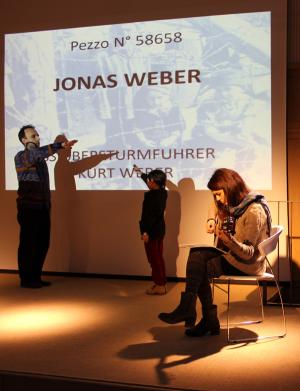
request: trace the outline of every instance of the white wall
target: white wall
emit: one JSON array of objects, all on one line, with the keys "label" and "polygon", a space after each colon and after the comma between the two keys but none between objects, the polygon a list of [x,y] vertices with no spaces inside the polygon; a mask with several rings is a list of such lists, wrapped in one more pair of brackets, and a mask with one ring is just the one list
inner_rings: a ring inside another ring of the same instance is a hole
[{"label": "white wall", "polygon": [[[35,0],[18,4],[5,0],[0,14],[1,42],[1,72],[3,76],[4,34],[8,33],[126,22],[132,21],[195,16],[236,12],[266,11],[271,10],[272,14],[272,105],[273,189],[264,193],[269,200],[286,200],[286,120],[285,116],[286,44],[286,0],[252,0],[246,1],[200,0],[180,2],[168,0],[164,2],[155,0],[151,3],[142,3],[136,0],[127,1],[117,7],[113,2],[103,5],[95,0],[83,3],[48,1],[42,2]],[[101,191],[97,192],[72,190],[67,173],[62,172],[60,188],[52,192],[53,203],[51,248],[48,254],[45,270],[125,275],[149,275],[149,268],[147,264],[142,243],[139,238],[138,222],[143,198],[143,191]],[[208,191],[195,191],[191,180],[187,179],[178,183],[178,190],[170,192],[166,214],[167,234],[165,241],[165,254],[168,276],[185,276],[185,266],[187,258],[187,249],[179,248],[179,244],[189,242],[211,242],[211,238],[205,233],[204,224],[211,199]],[[4,143],[1,142],[1,192],[0,261],[0,269],[17,269],[18,226],[16,220],[15,191],[4,191]],[[2,76],[0,80],[0,95],[2,129],[4,129],[4,89]],[[285,239],[283,236],[280,249],[283,258],[286,254]],[[283,211],[279,222],[287,227],[286,215]],[[282,271],[284,278],[288,278],[288,268],[285,262]],[[278,209],[272,203],[272,208],[276,223]]]}]

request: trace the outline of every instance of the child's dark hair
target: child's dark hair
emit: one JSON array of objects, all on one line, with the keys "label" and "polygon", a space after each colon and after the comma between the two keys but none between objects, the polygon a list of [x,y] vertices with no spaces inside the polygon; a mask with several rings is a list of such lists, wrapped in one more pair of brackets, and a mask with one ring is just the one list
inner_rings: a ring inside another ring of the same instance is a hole
[{"label": "child's dark hair", "polygon": [[153,180],[160,188],[165,188],[166,182],[166,174],[161,170],[156,169],[149,172],[148,177],[149,180]]}]

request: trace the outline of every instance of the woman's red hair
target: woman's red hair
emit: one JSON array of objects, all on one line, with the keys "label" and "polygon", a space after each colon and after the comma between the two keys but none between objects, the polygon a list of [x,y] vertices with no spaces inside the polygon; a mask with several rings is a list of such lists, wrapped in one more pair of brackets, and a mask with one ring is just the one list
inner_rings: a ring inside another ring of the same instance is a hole
[{"label": "woman's red hair", "polygon": [[239,205],[244,198],[250,191],[244,181],[239,174],[235,171],[230,169],[225,168],[221,168],[216,170],[210,179],[207,185],[208,189],[212,191],[216,191],[222,188],[227,198],[228,205],[233,207]]}]

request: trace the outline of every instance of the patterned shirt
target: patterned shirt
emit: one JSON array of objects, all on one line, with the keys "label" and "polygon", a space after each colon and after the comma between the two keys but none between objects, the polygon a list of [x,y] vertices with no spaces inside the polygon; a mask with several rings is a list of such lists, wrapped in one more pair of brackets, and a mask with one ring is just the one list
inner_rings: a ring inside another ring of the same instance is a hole
[{"label": "patterned shirt", "polygon": [[62,148],[61,143],[54,143],[49,145],[40,147],[33,149],[26,149],[17,153],[15,157],[15,165],[19,184],[17,201],[18,207],[26,207],[38,209],[46,208],[50,208],[50,192],[48,166],[45,159],[52,155]]}]

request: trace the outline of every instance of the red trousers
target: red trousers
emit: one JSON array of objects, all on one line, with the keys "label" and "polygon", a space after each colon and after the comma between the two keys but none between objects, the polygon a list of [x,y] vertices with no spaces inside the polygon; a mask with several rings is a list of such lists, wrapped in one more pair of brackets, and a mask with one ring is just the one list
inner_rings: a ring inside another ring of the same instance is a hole
[{"label": "red trousers", "polygon": [[165,264],[163,256],[163,239],[150,240],[146,243],[144,243],[146,253],[149,264],[150,263],[152,270],[152,279],[156,285],[166,285],[166,279]]}]

